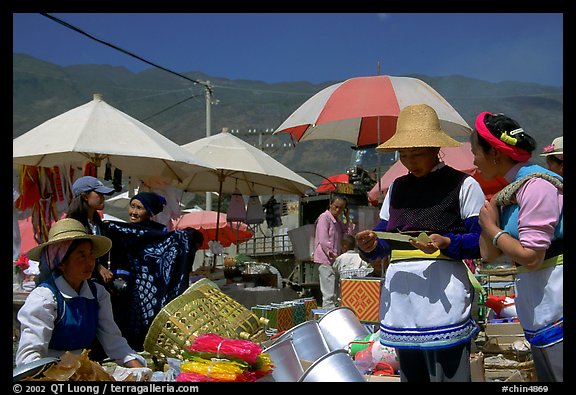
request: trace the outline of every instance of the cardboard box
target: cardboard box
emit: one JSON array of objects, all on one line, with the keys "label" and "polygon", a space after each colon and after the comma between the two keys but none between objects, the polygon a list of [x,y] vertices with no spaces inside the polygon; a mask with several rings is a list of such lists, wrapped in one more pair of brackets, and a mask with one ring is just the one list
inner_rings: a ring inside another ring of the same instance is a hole
[{"label": "cardboard box", "polygon": [[471,352],[470,357],[471,381],[474,382],[485,382],[484,356],[482,352],[472,353]]},{"label": "cardboard box", "polygon": [[400,382],[400,376],[398,375],[388,375],[390,376],[382,375],[383,376],[375,375],[364,375],[365,378],[367,382]]},{"label": "cardboard box", "polygon": [[361,322],[374,323],[379,323],[380,298],[382,283],[381,279],[354,278],[352,279],[343,279],[340,281],[341,299],[341,305],[352,308]]},{"label": "cardboard box", "polygon": [[515,341],[523,341],[525,338],[523,330],[519,322],[498,322],[494,323],[489,321],[485,326],[485,331],[486,341],[482,348],[483,352],[486,353],[504,354],[513,352],[512,346]]},{"label": "cardboard box", "polygon": [[308,224],[288,231],[288,235],[293,247],[293,252],[296,259],[300,261],[313,261],[312,255],[313,255],[315,244],[315,224]]}]

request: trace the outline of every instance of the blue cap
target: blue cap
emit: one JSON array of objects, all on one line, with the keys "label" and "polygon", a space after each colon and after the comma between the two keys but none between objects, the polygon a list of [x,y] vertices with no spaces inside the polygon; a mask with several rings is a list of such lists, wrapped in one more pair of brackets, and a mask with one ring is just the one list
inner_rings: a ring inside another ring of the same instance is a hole
[{"label": "blue cap", "polygon": [[79,178],[73,183],[72,188],[73,193],[76,197],[78,194],[94,191],[106,195],[110,195],[114,192],[113,188],[106,187],[101,181],[94,177],[90,176],[84,176]]}]

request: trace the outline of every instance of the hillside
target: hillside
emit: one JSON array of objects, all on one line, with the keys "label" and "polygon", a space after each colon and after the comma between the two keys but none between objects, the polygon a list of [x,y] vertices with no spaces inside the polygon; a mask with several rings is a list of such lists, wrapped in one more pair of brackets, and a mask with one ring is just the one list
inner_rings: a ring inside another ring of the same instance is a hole
[{"label": "hillside", "polygon": [[[206,101],[204,87],[161,70],[150,69],[140,73],[133,73],[122,67],[87,65],[61,67],[21,54],[13,54],[13,139],[51,118],[91,100],[94,93],[102,93],[106,102],[150,126],[178,144],[183,144],[206,136]],[[183,73],[190,79],[210,82],[213,86],[215,104],[211,106],[211,134],[219,133],[223,127],[240,131],[240,137],[257,146],[259,133],[248,133],[249,129],[263,132],[262,146],[274,144],[274,148],[265,151],[294,171],[313,172],[328,176],[342,172],[348,167],[352,152],[349,143],[333,140],[305,142],[292,146],[288,134],[271,135],[264,131],[276,128],[301,104],[321,89],[338,81],[328,81],[322,84],[303,82],[269,84],[260,81],[232,80],[221,77],[209,76],[197,71]],[[459,76],[431,77],[420,75],[408,75],[425,81],[446,98],[471,126],[476,114],[483,111],[503,112],[518,120],[539,143],[538,152],[555,137],[563,134],[563,89],[533,84],[513,82],[491,83]],[[321,178],[301,173],[315,184],[321,183]]]}]

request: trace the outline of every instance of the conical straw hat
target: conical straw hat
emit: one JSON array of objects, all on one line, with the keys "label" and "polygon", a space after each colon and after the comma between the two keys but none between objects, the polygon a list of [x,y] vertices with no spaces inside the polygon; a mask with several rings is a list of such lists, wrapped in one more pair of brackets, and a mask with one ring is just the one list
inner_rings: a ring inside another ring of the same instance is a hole
[{"label": "conical straw hat", "polygon": [[448,136],[445,132],[441,130],[438,116],[435,110],[427,104],[419,104],[405,107],[400,113],[398,117],[396,131],[394,135],[376,148],[378,152],[388,152],[406,148],[427,147],[458,147],[462,144]]}]

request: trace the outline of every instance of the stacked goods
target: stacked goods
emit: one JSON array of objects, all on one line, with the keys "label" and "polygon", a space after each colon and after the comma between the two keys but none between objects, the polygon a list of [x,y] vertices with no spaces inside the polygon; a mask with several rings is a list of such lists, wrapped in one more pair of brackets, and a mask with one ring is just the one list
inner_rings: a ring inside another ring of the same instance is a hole
[{"label": "stacked goods", "polygon": [[253,382],[272,373],[273,366],[268,354],[262,352],[262,347],[248,340],[234,339],[225,338],[213,333],[198,336],[184,354],[185,361],[180,364],[180,372],[176,378],[177,382]]},{"label": "stacked goods", "polygon": [[381,279],[348,278],[340,280],[341,298],[341,306],[351,307],[362,322],[369,323],[379,323],[380,301],[380,296],[382,285]]},{"label": "stacked goods", "polygon": [[312,310],[317,307],[317,301],[313,298],[309,297],[278,303],[274,303],[267,305],[258,305],[251,308],[252,312],[257,316],[267,320],[265,331],[268,336],[272,336],[290,329],[312,318]]}]

